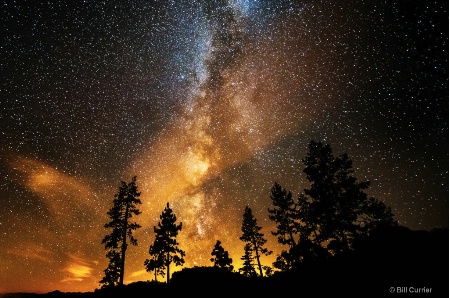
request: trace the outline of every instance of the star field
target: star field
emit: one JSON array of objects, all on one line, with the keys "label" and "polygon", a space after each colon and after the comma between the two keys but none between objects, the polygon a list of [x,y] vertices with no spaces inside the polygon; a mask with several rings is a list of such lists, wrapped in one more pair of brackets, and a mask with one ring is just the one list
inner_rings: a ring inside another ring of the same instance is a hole
[{"label": "star field", "polygon": [[[275,255],[281,251],[270,232],[275,227],[268,217],[267,208],[271,207],[270,190],[275,180],[296,196],[307,186],[301,161],[312,138],[330,144],[335,155],[347,152],[353,161],[356,178],[372,182],[367,193],[389,205],[399,223],[412,229],[430,229],[448,226],[448,4],[443,1],[289,1],[250,0],[176,1],[8,1],[1,2],[0,165],[2,194],[0,200],[0,292],[93,291],[108,264],[101,241],[108,231],[102,226],[108,221],[107,213],[120,183],[136,176],[142,202],[137,222],[143,227],[135,233],[139,245],[126,251],[125,283],[154,278],[143,266],[154,238],[153,229],[168,201],[183,227],[178,238],[182,249],[186,251],[186,267],[210,266],[210,254],[217,239],[229,251],[236,269],[244,250],[240,229],[245,206],[251,207]],[[268,257],[262,261],[270,266],[274,258]]]}]

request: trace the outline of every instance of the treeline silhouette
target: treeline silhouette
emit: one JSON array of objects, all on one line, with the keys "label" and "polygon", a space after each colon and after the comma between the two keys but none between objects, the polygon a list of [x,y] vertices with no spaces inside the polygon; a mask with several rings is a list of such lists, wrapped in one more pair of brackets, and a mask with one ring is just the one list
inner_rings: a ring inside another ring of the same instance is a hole
[{"label": "treeline silhouette", "polygon": [[[441,230],[426,232],[414,232],[399,225],[389,207],[379,200],[369,196],[364,192],[370,185],[369,181],[359,181],[353,174],[352,161],[346,153],[334,157],[331,145],[311,140],[305,157],[301,160],[304,165],[303,171],[310,186],[296,197],[276,181],[270,191],[272,206],[268,209],[269,219],[275,223],[275,229],[271,231],[283,248],[271,266],[261,264],[260,256],[273,254],[264,246],[267,241],[249,205],[244,207],[240,238],[243,242],[242,268],[234,268],[232,261],[219,238],[211,252],[212,267],[185,268],[170,277],[170,265],[183,266],[186,252],[180,249],[176,238],[182,228],[168,202],[160,216],[160,222],[154,227],[155,239],[149,250],[150,257],[144,264],[146,270],[155,274],[155,282],[133,284],[133,288],[152,286],[154,291],[182,294],[189,290],[196,294],[206,293],[209,288],[220,289],[220,293],[235,294],[237,290],[264,295],[268,293],[279,294],[286,288],[292,288],[301,293],[321,294],[354,293],[366,294],[376,292],[380,295],[399,291],[405,287],[430,287],[439,280],[448,280],[448,233]],[[111,221],[104,228],[113,228],[103,241],[110,263],[100,284],[99,294],[124,289],[123,278],[127,241],[136,246],[137,242],[131,233],[140,226],[130,219],[141,212],[136,208],[139,202],[135,176],[129,184],[122,182],[110,213]],[[165,283],[156,282],[158,275],[167,278]],[[439,283],[434,293],[448,288]],[[437,274],[436,265],[444,269]]]},{"label": "treeline silhouette", "polygon": [[[184,268],[174,273],[169,283],[164,282],[144,281],[82,293],[67,293],[56,291],[45,294],[6,294],[5,298],[65,297],[82,298],[133,297],[153,297],[158,296],[173,297],[194,295],[198,297],[288,297],[292,295],[296,297],[395,297],[399,296],[428,297],[449,297],[448,286],[448,229],[434,229],[430,231],[421,230],[417,231],[399,225],[378,227],[369,237],[355,243],[355,248],[347,253],[331,258],[312,262],[292,271],[276,272],[270,276],[247,277],[237,272],[213,266],[205,267]],[[406,293],[398,294],[389,292],[392,287],[421,288],[426,287],[431,289],[431,293],[425,294]]]},{"label": "treeline silhouette", "polygon": [[[271,266],[261,264],[260,256],[273,254],[265,247],[266,239],[249,205],[244,207],[240,239],[243,243],[242,267],[235,270],[232,260],[218,238],[211,252],[211,266],[185,268],[170,275],[170,265],[183,266],[186,252],[180,249],[176,238],[182,228],[168,202],[160,216],[160,222],[154,227],[155,239],[149,248],[149,257],[143,265],[148,272],[154,272],[155,281],[144,281],[125,285],[123,281],[126,251],[129,244],[137,245],[137,240],[133,236],[133,231],[142,227],[132,220],[141,213],[137,207],[141,203],[135,177],[128,183],[122,181],[108,214],[111,221],[104,226],[111,231],[103,240],[109,261],[100,289],[87,293],[63,293],[56,291],[43,295],[55,297],[61,296],[100,297],[142,297],[155,294],[173,297],[186,294],[212,297],[217,296],[256,295],[261,297],[290,296],[320,297],[341,295],[359,297],[381,297],[399,294],[424,294],[448,297],[449,278],[448,273],[448,229],[434,229],[430,231],[414,231],[398,224],[390,208],[381,201],[367,195],[365,191],[371,184],[367,181],[360,182],[353,176],[352,162],[346,153],[335,157],[330,145],[312,140],[309,144],[309,150],[302,161],[305,166],[303,170],[310,186],[295,198],[291,192],[275,182],[269,194],[273,205],[268,209],[269,217],[275,224],[275,228],[271,233],[283,248]],[[156,281],[158,276],[167,277],[165,282]]]}]

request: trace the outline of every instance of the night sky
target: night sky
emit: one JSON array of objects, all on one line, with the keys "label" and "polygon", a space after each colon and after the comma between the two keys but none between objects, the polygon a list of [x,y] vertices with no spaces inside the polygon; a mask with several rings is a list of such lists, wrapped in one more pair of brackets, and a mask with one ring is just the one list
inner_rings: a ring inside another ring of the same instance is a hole
[{"label": "night sky", "polygon": [[356,1],[221,0],[209,1],[17,1],[3,0],[1,4],[0,157],[0,292],[92,291],[98,287],[108,261],[101,241],[109,231],[102,226],[109,221],[107,214],[121,181],[129,182],[135,175],[143,204],[138,206],[142,213],[135,219],[143,227],[137,231],[138,246],[129,246],[125,271],[125,283],[153,279],[153,274],[145,272],[144,263],[154,239],[153,229],[168,201],[183,228],[177,239],[186,254],[186,267],[211,266],[211,252],[217,239],[229,253],[236,269],[240,268],[245,243],[239,240],[245,205],[250,206],[274,254],[262,260],[269,266],[282,249],[270,233],[275,227],[266,210],[271,207],[270,189],[276,181],[296,196],[308,187],[301,159],[306,156],[309,140],[330,144],[335,155],[347,153],[352,160],[356,178],[372,182],[366,193],[388,204],[401,225],[417,230],[448,226],[448,114],[448,1]]}]

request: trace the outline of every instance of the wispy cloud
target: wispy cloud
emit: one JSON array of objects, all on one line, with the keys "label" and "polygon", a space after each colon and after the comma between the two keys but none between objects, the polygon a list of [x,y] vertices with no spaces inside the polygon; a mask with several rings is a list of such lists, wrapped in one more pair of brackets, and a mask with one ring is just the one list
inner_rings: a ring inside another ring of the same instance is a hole
[{"label": "wispy cloud", "polygon": [[14,250],[8,250],[8,254],[14,255],[22,259],[29,260],[36,260],[46,262],[50,262],[54,259],[53,256],[53,252],[45,248],[41,245],[34,243],[26,243],[22,245],[22,246],[14,248]]},{"label": "wispy cloud", "polygon": [[82,281],[87,278],[91,278],[93,269],[90,265],[94,262],[82,258],[82,257],[74,255],[69,255],[69,260],[66,266],[61,270],[67,275],[60,282]]},{"label": "wispy cloud", "polygon": [[67,202],[70,201],[84,207],[91,207],[96,206],[97,202],[95,202],[96,195],[85,183],[61,171],[56,168],[32,158],[22,157],[18,157],[9,165],[24,176],[23,180],[26,187],[43,198],[52,213],[57,216],[67,217],[67,211],[72,210],[67,208]]}]

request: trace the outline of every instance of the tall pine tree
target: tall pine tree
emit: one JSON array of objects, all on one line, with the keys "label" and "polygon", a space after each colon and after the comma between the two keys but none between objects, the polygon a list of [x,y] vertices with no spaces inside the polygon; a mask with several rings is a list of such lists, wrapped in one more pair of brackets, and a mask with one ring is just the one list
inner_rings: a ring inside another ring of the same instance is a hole
[{"label": "tall pine tree", "polygon": [[140,194],[138,191],[136,183],[136,177],[135,175],[129,183],[122,181],[117,194],[114,195],[113,206],[107,213],[111,221],[103,226],[112,229],[111,233],[105,236],[102,243],[107,251],[106,255],[109,260],[109,266],[104,270],[105,276],[100,282],[102,288],[119,285],[123,285],[124,279],[124,272],[126,251],[128,246],[128,242],[133,245],[137,246],[137,239],[134,238],[133,231],[141,227],[137,222],[131,222],[132,217],[141,213],[137,207],[137,205],[142,203],[139,198]]},{"label": "tall pine tree", "polygon": [[153,259],[147,259],[144,264],[147,271],[160,270],[163,266],[167,271],[167,283],[170,279],[170,264],[173,263],[177,266],[183,265],[185,261],[184,260],[185,252],[179,248],[179,244],[176,239],[178,232],[182,230],[182,223],[176,224],[177,217],[173,212],[168,203],[160,217],[160,222],[158,223],[158,227],[154,226],[154,231],[156,235],[153,245],[150,246],[149,252]]},{"label": "tall pine tree", "polygon": [[254,259],[256,259],[258,268],[260,272],[260,276],[263,276],[263,269],[260,259],[261,255],[269,255],[273,253],[264,246],[267,241],[264,237],[264,233],[260,233],[261,227],[257,225],[257,221],[252,213],[252,209],[247,205],[244,212],[242,225],[241,229],[243,234],[239,239],[250,245],[250,250],[246,251],[246,253],[255,253]]}]

